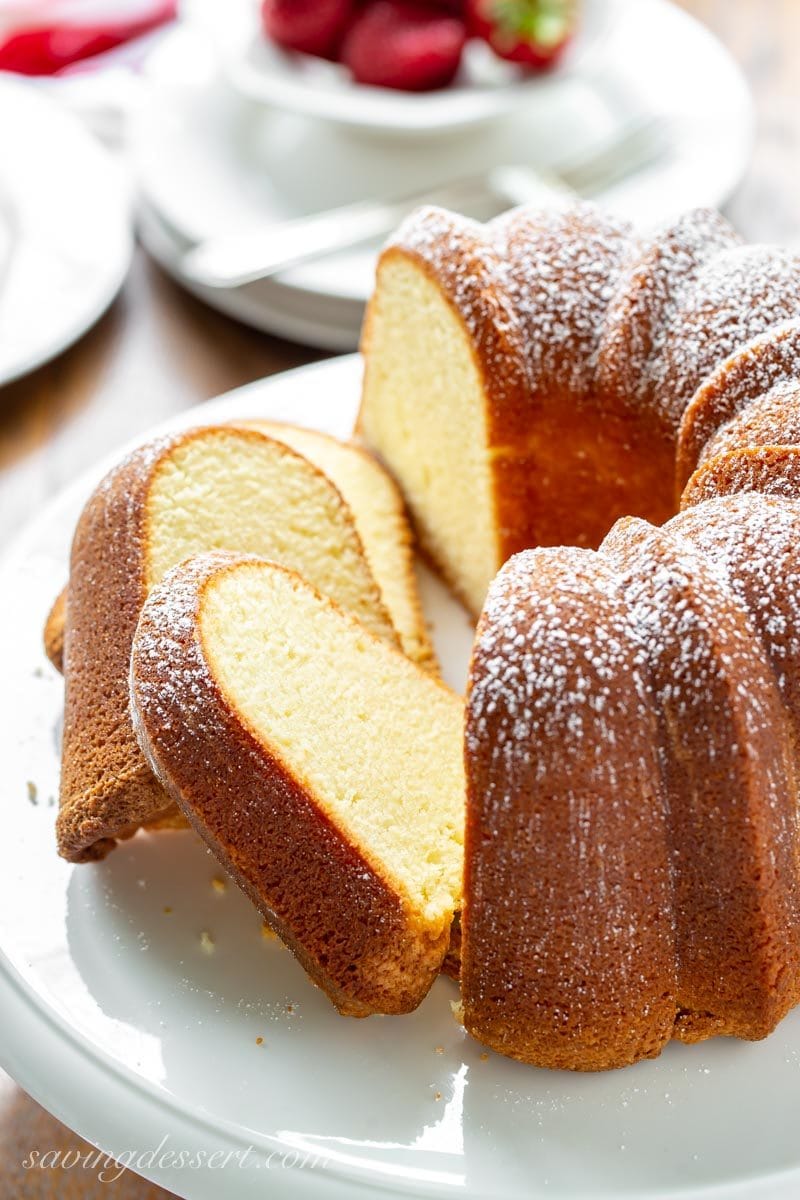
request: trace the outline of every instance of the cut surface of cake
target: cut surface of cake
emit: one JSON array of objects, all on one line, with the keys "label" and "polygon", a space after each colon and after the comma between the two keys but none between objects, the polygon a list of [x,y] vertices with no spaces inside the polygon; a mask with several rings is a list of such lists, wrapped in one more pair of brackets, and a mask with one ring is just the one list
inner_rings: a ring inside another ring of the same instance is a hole
[{"label": "cut surface of cake", "polygon": [[463,850],[462,700],[294,574],[272,563],[217,553],[193,558],[170,573],[145,604],[134,643],[131,678],[132,700],[139,739],[156,772],[196,829],[342,1013],[358,1016],[412,1010],[426,994],[446,955],[452,918],[461,898]]},{"label": "cut surface of cake", "polygon": [[101,483],[84,509],[73,541],[64,646],[65,708],[60,804],[57,826],[59,852],[75,862],[104,856],[117,838],[127,836],[143,824],[161,823],[177,814],[148,768],[133,736],[128,707],[128,677],[132,636],[146,595],[171,567],[193,553],[220,547],[264,554],[301,570],[308,579],[359,618],[367,628],[395,645],[398,638],[365,557],[351,513],[337,489],[316,467],[285,445],[255,431],[214,425],[158,440],[135,451]]},{"label": "cut surface of cake", "polygon": [[438,667],[420,602],[414,565],[413,540],[401,494],[391,477],[363,447],[341,441],[329,435],[313,430],[276,422],[254,420],[245,423],[290,446],[317,466],[336,486],[349,506],[368,562],[404,651],[408,657],[434,673],[438,673]]}]

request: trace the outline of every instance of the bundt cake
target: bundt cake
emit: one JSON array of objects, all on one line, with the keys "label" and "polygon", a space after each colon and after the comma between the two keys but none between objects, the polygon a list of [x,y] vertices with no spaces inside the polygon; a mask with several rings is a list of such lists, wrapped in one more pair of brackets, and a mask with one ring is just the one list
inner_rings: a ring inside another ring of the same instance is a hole
[{"label": "bundt cake", "polygon": [[170,568],[191,554],[219,547],[259,553],[301,570],[307,579],[359,618],[368,629],[395,645],[398,638],[364,555],[350,510],[333,484],[315,466],[284,444],[253,430],[214,425],[157,440],[133,452],[101,482],[82,513],[72,547],[64,644],[65,714],[57,837],[60,854],[74,862],[98,858],[143,824],[171,823],[178,814],[142,758],[129,720],[128,681],[132,636],[146,595]]},{"label": "bundt cake", "polygon": [[537,545],[597,546],[616,518],[634,514],[659,525],[676,510],[675,475],[684,484],[710,435],[743,404],[786,378],[796,378],[800,318],[800,257],[771,247],[746,246],[722,217],[701,209],[642,242],[624,225],[583,204],[565,212],[514,211],[484,226],[432,207],[411,215],[381,256],[363,333],[365,377],[358,427],[361,437],[384,461],[401,486],[424,549],[476,616],[495,572],[512,553]]},{"label": "bundt cake", "polygon": [[422,1000],[443,963],[462,884],[464,793],[462,750],[463,700],[293,573],[273,563],[218,552],[195,557],[172,571],[145,603],[134,640],[131,673],[132,709],[140,742],[157,775],[219,859],[341,1012],[356,1016],[409,1011]]},{"label": "bundt cake", "polygon": [[[800,257],[770,247],[746,246],[718,214],[698,210],[645,239],[589,206],[552,213],[517,210],[484,226],[431,207],[414,214],[382,254],[364,328],[365,377],[357,432],[391,472],[410,509],[423,549],[478,620],[464,715],[460,702],[419,667],[430,665],[418,609],[397,599],[411,579],[397,496],[360,464],[308,436],[290,449],[256,429],[196,432],[144,452],[96,493],[75,536],[65,638],[67,714],[60,848],[72,859],[94,857],[142,821],[186,814],[342,1012],[359,1015],[412,1009],[445,961],[450,923],[460,906],[462,1010],[466,1029],[499,1052],[541,1066],[598,1071],[658,1055],[670,1039],[763,1038],[800,997]],[[303,462],[297,546],[270,547],[255,485],[240,504],[243,466],[260,454]],[[133,642],[132,706],[142,747],[170,793],[159,790],[135,744],[125,682]],[[239,552],[184,561],[191,553],[221,547]],[[459,938],[453,938],[446,966],[456,970]]]}]

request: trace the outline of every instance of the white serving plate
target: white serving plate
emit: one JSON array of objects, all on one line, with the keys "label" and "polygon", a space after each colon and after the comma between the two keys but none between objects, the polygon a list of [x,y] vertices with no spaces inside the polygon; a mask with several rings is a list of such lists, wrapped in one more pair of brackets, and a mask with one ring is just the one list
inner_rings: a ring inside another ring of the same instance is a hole
[{"label": "white serving plate", "polygon": [[73,116],[65,112],[33,86],[19,82],[17,77],[0,76],[0,242],[0,387],[45,363],[77,340],[102,315],[118,291],[127,272],[133,249],[128,190],[118,166]]},{"label": "white serving plate", "polygon": [[367,245],[288,270],[277,278],[236,289],[196,289],[181,275],[181,253],[207,236],[256,227],[364,198],[403,195],[496,165],[519,163],[545,169],[606,143],[631,121],[660,114],[670,130],[671,151],[595,199],[644,228],[695,205],[721,206],[740,181],[749,160],[753,133],[752,101],[740,68],[709,31],[667,0],[614,0],[614,18],[601,50],[582,67],[553,75],[546,89],[536,90],[503,120],[444,138],[385,138],[247,102],[221,81],[212,43],[201,31],[209,18],[209,0],[195,0],[188,11],[189,24],[161,40],[149,63],[154,95],[133,121],[132,148],[140,191],[159,229],[145,216],[140,229],[147,248],[172,275],[212,305],[255,326],[331,350],[355,348],[365,302],[372,288],[377,245]]},{"label": "white serving plate", "polygon": [[[749,1044],[722,1039],[691,1047],[673,1043],[659,1059],[617,1072],[585,1076],[537,1070],[482,1052],[450,1016],[457,987],[441,978],[415,1015],[359,1021],[340,1018],[279,943],[262,938],[258,914],[231,885],[220,895],[210,882],[222,872],[192,833],[139,835],[98,865],[70,867],[55,855],[53,827],[62,700],[62,683],[42,654],[41,629],[50,601],[63,582],[72,527],[88,491],[111,462],[105,462],[51,504],[19,538],[0,564],[0,636],[4,834],[0,844],[0,1062],[38,1101],[92,1142],[116,1154],[160,1151],[250,1152],[245,1165],[175,1171],[152,1155],[133,1163],[143,1174],[190,1200],[252,1200],[268,1195],[289,1200],[349,1200],[393,1194],[471,1200],[528,1200],[532,1197],[711,1200],[795,1200],[800,1190],[800,1011],[791,1015],[765,1043]],[[242,415],[287,419],[342,435],[350,430],[358,399],[360,363],[352,356],[275,377],[189,411],[162,429]],[[463,680],[471,632],[464,614],[431,576],[425,576],[424,599],[448,677],[458,686]],[[314,1167],[281,1166],[285,1153],[325,1160]],[[202,932],[214,938],[213,954],[203,953]]]}]

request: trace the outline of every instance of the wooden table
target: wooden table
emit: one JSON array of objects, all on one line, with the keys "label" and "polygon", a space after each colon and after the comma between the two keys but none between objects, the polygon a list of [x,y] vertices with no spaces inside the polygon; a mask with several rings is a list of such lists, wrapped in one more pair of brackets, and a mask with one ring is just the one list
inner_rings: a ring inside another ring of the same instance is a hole
[{"label": "wooden table", "polygon": [[[210,311],[180,291],[139,251],[124,291],[104,320],[76,347],[49,366],[0,392],[0,546],[44,501],[104,453],[163,418],[238,385],[319,358],[313,351],[256,333]],[[800,240],[800,2],[787,0],[682,0],[683,6],[713,28],[743,64],[755,92],[760,123],[758,143],[751,170],[727,212],[749,240]],[[78,1146],[80,1141],[46,1114],[0,1074],[0,1177],[4,1194],[31,1198],[55,1196],[112,1200],[154,1200],[167,1194],[129,1174],[115,1183],[97,1183],[88,1172],[25,1171],[21,1164],[29,1150]]]}]

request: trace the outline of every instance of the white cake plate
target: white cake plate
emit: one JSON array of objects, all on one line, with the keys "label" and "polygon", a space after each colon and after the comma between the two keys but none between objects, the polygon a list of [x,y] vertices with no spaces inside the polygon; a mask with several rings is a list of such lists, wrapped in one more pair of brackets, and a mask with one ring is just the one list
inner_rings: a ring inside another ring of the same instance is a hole
[{"label": "white cake plate", "polygon": [[[767,1041],[756,1045],[721,1039],[694,1047],[672,1044],[659,1060],[612,1073],[585,1076],[536,1070],[484,1052],[452,1019],[455,984],[441,978],[415,1015],[359,1021],[340,1018],[279,943],[262,937],[260,917],[231,884],[219,891],[220,869],[192,833],[139,835],[98,864],[73,868],[56,857],[53,832],[63,685],[41,651],[41,627],[51,600],[63,582],[71,533],[82,503],[108,461],[51,504],[19,538],[0,566],[0,629],[3,832],[0,855],[0,1062],[34,1098],[85,1137],[180,1196],[196,1200],[350,1200],[391,1195],[488,1200],[577,1197],[794,1200],[800,1192],[800,1011],[790,1016]],[[253,385],[182,415],[163,429],[243,415],[286,419],[346,435],[358,404],[360,365],[355,357],[335,360]],[[448,678],[462,685],[471,630],[464,614],[429,575],[424,598]]]}]

